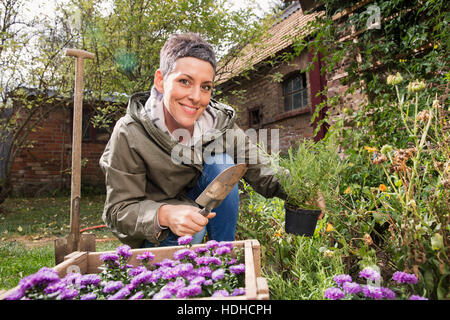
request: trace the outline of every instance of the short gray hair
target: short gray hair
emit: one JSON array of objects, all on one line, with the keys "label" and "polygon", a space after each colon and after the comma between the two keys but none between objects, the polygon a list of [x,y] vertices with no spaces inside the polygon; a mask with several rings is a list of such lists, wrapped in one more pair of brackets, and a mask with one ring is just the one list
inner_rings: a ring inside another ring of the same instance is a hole
[{"label": "short gray hair", "polygon": [[192,57],[200,59],[210,63],[214,70],[214,76],[216,71],[216,60],[214,51],[211,45],[207,42],[197,33],[184,33],[180,34],[175,34],[171,35],[164,45],[160,52],[160,69],[163,75],[164,76],[173,71],[177,59],[185,57]]}]

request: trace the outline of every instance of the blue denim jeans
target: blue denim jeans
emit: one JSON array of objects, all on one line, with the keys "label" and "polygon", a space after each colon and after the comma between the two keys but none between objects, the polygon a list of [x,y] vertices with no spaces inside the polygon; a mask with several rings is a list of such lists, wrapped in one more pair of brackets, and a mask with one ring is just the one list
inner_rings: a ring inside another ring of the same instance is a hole
[{"label": "blue denim jeans", "polygon": [[[223,241],[234,241],[238,216],[239,202],[239,196],[237,184],[218,207],[212,210],[217,215],[210,220],[206,227],[201,231],[193,236],[192,244],[197,244],[202,243],[204,237],[207,231],[210,240]],[[190,199],[195,200],[214,179],[219,174],[226,169],[234,165],[233,159],[228,154],[216,154],[204,160],[203,168],[203,172],[198,181],[195,187],[188,191],[187,194]],[[159,246],[178,246],[177,241],[178,237],[169,229],[169,235],[161,242]],[[155,245],[147,240],[145,240],[142,246],[143,248],[154,247]]]}]

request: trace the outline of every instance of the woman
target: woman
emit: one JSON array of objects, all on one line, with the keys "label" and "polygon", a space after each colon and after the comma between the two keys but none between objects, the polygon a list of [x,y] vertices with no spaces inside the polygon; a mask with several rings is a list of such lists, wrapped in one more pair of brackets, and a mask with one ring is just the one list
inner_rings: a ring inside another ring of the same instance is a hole
[{"label": "woman", "polygon": [[207,230],[209,238],[219,241],[234,241],[238,215],[239,195],[237,185],[219,206],[206,217],[198,213],[200,209],[194,200],[219,173],[236,163],[245,161],[249,166],[244,178],[258,193],[268,197],[286,197],[275,175],[266,173],[269,169],[263,156],[259,154],[255,161],[249,161],[249,149],[253,147],[243,131],[235,124],[236,112],[230,107],[211,99],[215,76],[216,62],[212,47],[197,34],[188,33],[172,35],[164,45],[160,54],[160,66],[154,76],[154,85],[150,92],[135,93],[131,96],[125,116],[118,120],[100,161],[100,165],[105,175],[107,195],[102,218],[114,234],[123,242],[135,248],[144,247],[177,245],[178,236],[193,235],[195,243],[201,243]]}]

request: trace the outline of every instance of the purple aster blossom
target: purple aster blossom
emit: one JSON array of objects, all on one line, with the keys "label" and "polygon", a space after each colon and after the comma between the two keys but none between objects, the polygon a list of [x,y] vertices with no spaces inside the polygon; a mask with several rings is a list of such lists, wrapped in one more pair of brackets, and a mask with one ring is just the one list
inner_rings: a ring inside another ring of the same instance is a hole
[{"label": "purple aster blossom", "polygon": [[195,260],[195,262],[199,265],[208,265],[213,264],[218,265],[218,266],[222,264],[222,262],[219,258],[215,257],[208,256],[205,256],[201,257],[197,257]]},{"label": "purple aster blossom", "polygon": [[97,296],[95,293],[91,292],[89,293],[88,293],[80,297],[80,300],[96,300]]},{"label": "purple aster blossom", "polygon": [[324,297],[331,300],[339,300],[345,297],[344,293],[338,288],[332,287],[327,289],[326,289],[324,293]]},{"label": "purple aster blossom", "polygon": [[231,252],[231,249],[229,247],[225,246],[220,246],[216,248],[214,252],[215,255],[222,255],[227,254]]},{"label": "purple aster blossom", "polygon": [[65,283],[62,281],[58,281],[60,282],[56,282],[49,285],[44,289],[44,293],[49,295],[54,293],[58,292],[58,293],[66,287]]},{"label": "purple aster blossom", "polygon": [[153,260],[155,256],[152,252],[148,251],[147,251],[142,254],[138,255],[137,255],[136,259],[142,262],[146,262],[147,263],[152,260]]},{"label": "purple aster blossom", "polygon": [[212,270],[207,266],[203,266],[196,269],[195,272],[198,276],[208,277],[210,278],[212,274]]},{"label": "purple aster blossom", "polygon": [[383,293],[380,287],[376,286],[366,285],[362,287],[362,291],[365,296],[369,298],[378,299],[382,299],[383,297]]},{"label": "purple aster blossom", "polygon": [[101,281],[101,277],[99,275],[95,274],[85,274],[87,275],[82,275],[80,279],[80,284],[81,286],[85,286],[90,285],[97,286],[99,285]]},{"label": "purple aster blossom", "polygon": [[126,286],[122,288],[114,294],[112,296],[108,297],[108,300],[120,300],[124,299],[130,294],[130,290],[129,287]]},{"label": "purple aster blossom", "polygon": [[245,288],[236,288],[236,290],[235,288],[231,294],[231,296],[236,296],[245,295],[246,291],[245,292]]},{"label": "purple aster blossom", "polygon": [[201,247],[195,248],[194,251],[195,252],[198,254],[199,254],[203,253],[208,252],[208,248],[207,248],[203,246]]},{"label": "purple aster blossom", "polygon": [[350,294],[355,294],[360,292],[361,290],[361,288],[359,284],[354,282],[344,282],[342,285],[342,287],[345,293]]},{"label": "purple aster blossom", "polygon": [[148,284],[150,281],[151,283],[151,278],[153,274],[153,272],[151,271],[144,271],[133,277],[133,278],[130,283],[134,288],[135,288],[142,284]]},{"label": "purple aster blossom", "polygon": [[185,277],[189,275],[193,272],[194,268],[194,266],[190,263],[186,263],[177,265],[173,268],[172,269],[175,275],[176,273],[176,277],[178,276]]},{"label": "purple aster blossom", "polygon": [[219,247],[227,247],[231,249],[233,249],[234,246],[232,242],[226,241],[220,241],[219,243]]},{"label": "purple aster blossom", "polygon": [[191,280],[190,280],[189,284],[192,285],[202,285],[206,280],[207,279],[203,276],[196,276]]},{"label": "purple aster blossom", "polygon": [[195,259],[197,256],[197,254],[193,251],[189,249],[180,249],[174,253],[174,259],[179,260],[181,260],[185,258],[191,259]]},{"label": "purple aster blossom", "polygon": [[175,269],[175,267],[161,266],[158,270],[160,274],[162,279],[168,280],[177,278],[179,270]]},{"label": "purple aster blossom", "polygon": [[179,289],[176,294],[176,298],[187,298],[195,296],[201,294],[202,292],[201,286],[196,284],[192,284],[190,285]]},{"label": "purple aster blossom", "polygon": [[109,262],[114,262],[118,261],[119,257],[117,254],[113,253],[103,253],[105,254],[101,254],[99,258],[100,260],[106,263]]},{"label": "purple aster blossom", "polygon": [[212,295],[211,297],[228,297],[230,295],[228,291],[224,290],[216,290]]},{"label": "purple aster blossom", "polygon": [[23,298],[25,294],[25,290],[19,287],[18,289],[14,291],[10,294],[7,296],[5,300],[19,300]]},{"label": "purple aster blossom", "polygon": [[223,278],[225,274],[225,269],[221,268],[216,270],[212,273],[211,277],[213,281],[217,281],[223,279]]},{"label": "purple aster blossom", "polygon": [[20,280],[19,285],[24,291],[26,291],[32,288],[43,288],[50,284],[60,281],[58,274],[55,270],[47,267],[43,267],[35,273],[28,276]]},{"label": "purple aster blossom", "polygon": [[365,268],[359,273],[359,277],[367,279],[367,280],[378,281],[380,280],[380,274],[375,270],[371,268]]},{"label": "purple aster blossom", "polygon": [[120,281],[111,281],[107,283],[106,283],[103,289],[103,292],[106,293],[111,293],[116,291],[122,288],[123,287],[123,283]]},{"label": "purple aster blossom", "polygon": [[147,270],[147,268],[143,266],[137,266],[139,267],[132,268],[128,270],[128,274],[132,277],[134,277],[142,273],[142,272],[146,272]]},{"label": "purple aster blossom", "polygon": [[391,300],[395,298],[395,293],[390,289],[386,287],[380,287],[382,292],[383,298],[390,299],[391,299]]},{"label": "purple aster blossom", "polygon": [[209,249],[214,249],[212,248],[218,247],[219,243],[215,240],[211,240],[205,243],[205,247]]},{"label": "purple aster blossom", "polygon": [[210,279],[206,279],[208,280],[205,280],[203,284],[204,286],[208,286],[213,284],[213,281]]},{"label": "purple aster blossom", "polygon": [[125,245],[120,246],[116,248],[116,251],[118,255],[125,259],[129,259],[132,255],[131,247],[125,244]]},{"label": "purple aster blossom", "polygon": [[64,288],[59,295],[59,299],[64,300],[71,300],[75,298],[79,293],[77,290],[70,288]]},{"label": "purple aster blossom", "polygon": [[417,295],[411,295],[409,299],[410,300],[428,300],[428,298]]},{"label": "purple aster blossom", "polygon": [[155,266],[160,267],[173,267],[179,263],[179,261],[165,258],[161,262],[155,263],[154,264]]},{"label": "purple aster blossom", "polygon": [[167,291],[172,295],[176,295],[178,291],[186,286],[185,282],[183,279],[180,279],[173,281],[166,284],[161,290],[162,291]]},{"label": "purple aster blossom", "polygon": [[350,275],[346,274],[338,274],[340,275],[335,275],[333,279],[336,283],[338,286],[342,288],[342,285],[347,282],[352,282],[352,279]]},{"label": "purple aster blossom", "polygon": [[139,300],[145,297],[144,296],[144,295],[142,291],[139,291],[136,293],[127,300]]},{"label": "purple aster blossom", "polygon": [[184,236],[180,237],[177,240],[178,244],[181,245],[187,245],[191,243],[193,239],[193,237],[189,235]]},{"label": "purple aster blossom", "polygon": [[232,265],[237,263],[237,259],[233,258],[226,261],[227,266],[228,265]]},{"label": "purple aster blossom", "polygon": [[79,273],[75,273],[68,273],[62,280],[66,285],[71,286],[79,286],[81,281],[82,275]]},{"label": "purple aster blossom", "polygon": [[413,274],[408,273],[399,271],[398,271],[393,274],[392,279],[396,281],[396,282],[400,284],[402,283],[413,284],[417,284],[418,280],[416,276]]},{"label": "purple aster blossom", "polygon": [[239,274],[245,272],[245,265],[243,264],[237,264],[239,265],[234,265],[230,266],[230,269],[229,267],[231,273],[235,274]]},{"label": "purple aster blossom", "polygon": [[172,294],[168,291],[164,290],[161,290],[161,291],[153,295],[152,299],[155,300],[168,299],[172,298]]}]

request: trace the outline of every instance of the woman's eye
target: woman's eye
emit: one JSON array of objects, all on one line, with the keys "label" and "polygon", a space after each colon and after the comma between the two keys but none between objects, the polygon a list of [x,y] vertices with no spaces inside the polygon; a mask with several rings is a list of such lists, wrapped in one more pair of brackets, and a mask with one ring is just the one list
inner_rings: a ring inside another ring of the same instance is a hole
[{"label": "woman's eye", "polygon": [[212,90],[212,86],[208,85],[204,85],[203,87],[202,85],[203,90],[207,91],[211,91]]},{"label": "woman's eye", "polygon": [[184,85],[189,85],[189,80],[185,79],[180,79],[179,82]]}]

